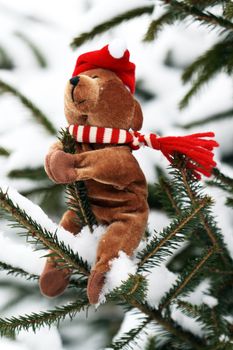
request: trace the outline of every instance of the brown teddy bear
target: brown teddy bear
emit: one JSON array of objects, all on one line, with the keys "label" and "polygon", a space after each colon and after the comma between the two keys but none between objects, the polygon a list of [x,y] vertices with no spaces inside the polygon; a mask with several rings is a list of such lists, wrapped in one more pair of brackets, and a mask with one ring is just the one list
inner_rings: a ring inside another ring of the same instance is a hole
[{"label": "brown teddy bear", "polygon": [[[212,149],[218,146],[217,141],[204,139],[215,135],[211,132],[175,137],[158,137],[154,134],[142,135],[138,132],[142,126],[143,118],[140,106],[133,96],[135,85],[135,65],[129,61],[129,51],[124,48],[121,43],[117,42],[101,49],[83,54],[78,58],[73,75],[67,84],[65,92],[65,116],[70,126],[68,130],[77,142],[77,150],[76,154],[65,153],[61,142],[55,143],[50,149],[45,162],[45,168],[49,178],[57,183],[70,183],[81,180],[85,181],[92,210],[98,222],[107,226],[106,232],[99,241],[96,260],[88,280],[87,292],[90,303],[96,304],[104,283],[105,275],[109,268],[109,262],[118,256],[120,250],[130,256],[138,245],[144,233],[148,218],[147,187],[144,175],[132,153],[132,149],[138,149],[142,144],[159,150],[172,162],[174,158],[174,152],[180,152],[187,156],[186,165],[198,179],[201,173],[209,177],[215,164]],[[43,272],[40,278],[40,288],[43,294],[51,297],[61,294],[69,283],[70,269],[58,269],[55,260],[50,257],[47,261]],[[77,223],[74,211],[69,210],[63,215],[60,225],[76,236],[81,230]]]},{"label": "brown teddy bear", "polygon": [[[144,175],[132,153],[130,145],[106,144],[97,144],[77,143],[77,154],[72,155],[64,152],[61,142],[56,142],[50,149],[45,161],[45,168],[50,179],[57,183],[70,183],[80,180],[85,180],[92,210],[98,222],[107,226],[106,232],[101,239],[98,245],[96,262],[89,278],[87,291],[90,303],[97,303],[104,281],[105,274],[109,269],[109,262],[118,255],[119,251],[123,251],[130,256],[138,245],[145,230],[148,218],[147,187]],[[85,70],[77,75],[77,67],[81,65],[77,62],[76,69],[72,79],[68,82],[65,91],[65,115],[69,124],[87,125],[101,127],[140,130],[143,120],[140,106],[129,89],[112,69],[108,62],[108,69],[98,68]],[[68,284],[70,272],[66,269],[58,270],[53,259],[49,258],[40,279],[40,287],[43,294],[51,297],[62,293]],[[63,215],[60,225],[73,234],[78,234],[80,229],[75,220],[76,213],[69,210]],[[127,50],[123,58],[116,58],[112,57],[113,65],[122,64],[121,71],[130,68],[130,75],[134,74],[134,65],[128,60],[129,55]],[[107,46],[103,49],[93,53],[101,55],[103,67],[103,57],[109,54]],[[126,80],[127,84],[131,88],[130,82]]]}]

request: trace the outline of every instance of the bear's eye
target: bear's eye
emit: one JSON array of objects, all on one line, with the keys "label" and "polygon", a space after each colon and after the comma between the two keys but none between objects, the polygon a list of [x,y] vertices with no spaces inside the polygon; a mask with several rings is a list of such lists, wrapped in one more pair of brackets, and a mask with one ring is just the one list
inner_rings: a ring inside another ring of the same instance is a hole
[{"label": "bear's eye", "polygon": [[93,78],[92,79],[100,78],[96,75],[95,75],[91,77]]}]

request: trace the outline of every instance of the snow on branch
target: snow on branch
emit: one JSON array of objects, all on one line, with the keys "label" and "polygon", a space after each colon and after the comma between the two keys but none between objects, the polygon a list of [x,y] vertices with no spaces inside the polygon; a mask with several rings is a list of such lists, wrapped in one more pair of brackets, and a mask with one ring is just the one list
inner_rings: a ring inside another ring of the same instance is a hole
[{"label": "snow on branch", "polygon": [[84,227],[80,234],[76,237],[61,227],[52,222],[39,206],[36,205],[13,189],[2,186],[0,189],[0,205],[3,211],[16,221],[20,229],[26,229],[33,243],[37,243],[36,247],[38,250],[38,242],[41,249],[50,249],[56,253],[60,257],[71,267],[86,275],[88,274],[90,265],[95,261],[96,247],[98,240],[104,232],[103,227],[96,227],[92,235],[87,227]]}]

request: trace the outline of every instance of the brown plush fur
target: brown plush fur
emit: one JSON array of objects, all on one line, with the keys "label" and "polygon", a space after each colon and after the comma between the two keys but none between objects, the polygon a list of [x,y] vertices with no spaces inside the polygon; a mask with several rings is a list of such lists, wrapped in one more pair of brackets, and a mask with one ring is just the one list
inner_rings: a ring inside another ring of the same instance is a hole
[{"label": "brown plush fur", "polygon": [[[98,222],[107,225],[107,229],[99,243],[97,251],[97,258],[88,281],[88,295],[90,303],[96,303],[103,285],[105,273],[109,270],[109,263],[113,258],[117,257],[120,250],[124,251],[127,255],[131,255],[139,243],[145,230],[148,216],[147,189],[145,178],[137,162],[128,146],[111,145],[77,144],[77,154],[72,155],[63,152],[61,143],[57,142],[50,149],[45,162],[45,168],[49,177],[57,183],[69,183],[80,180],[84,180],[87,188],[92,210]],[[76,88],[68,82],[65,92],[65,114],[69,124],[87,125],[139,130],[143,120],[140,106],[115,73],[102,69],[93,69],[80,74],[80,80]],[[43,294],[50,296],[54,296],[63,292],[68,283],[70,271],[57,269],[54,262],[50,257],[40,278],[40,287]],[[67,211],[59,224],[75,235],[81,230],[74,221],[74,213]]]}]

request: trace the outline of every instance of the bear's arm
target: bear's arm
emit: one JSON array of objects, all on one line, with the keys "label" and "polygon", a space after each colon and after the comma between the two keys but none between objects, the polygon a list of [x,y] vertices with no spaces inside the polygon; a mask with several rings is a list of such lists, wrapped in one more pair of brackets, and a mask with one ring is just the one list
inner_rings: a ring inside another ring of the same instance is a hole
[{"label": "bear's arm", "polygon": [[133,182],[139,182],[144,181],[144,175],[141,170],[137,161],[133,156],[128,147],[121,146],[123,147],[115,147],[89,151],[79,154],[75,154],[75,163],[74,163],[77,176],[77,180],[85,180],[92,179],[99,182],[112,185],[119,189],[123,189]]}]

